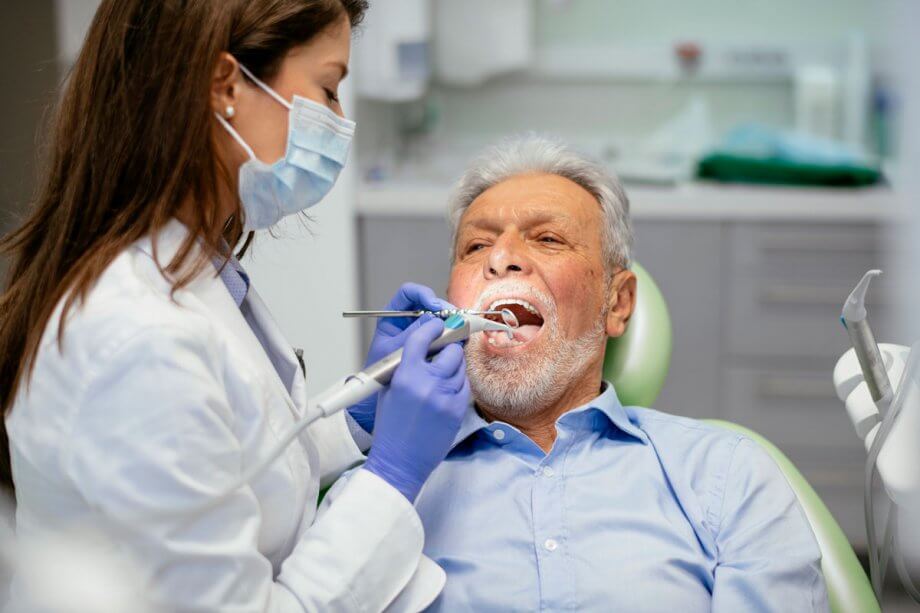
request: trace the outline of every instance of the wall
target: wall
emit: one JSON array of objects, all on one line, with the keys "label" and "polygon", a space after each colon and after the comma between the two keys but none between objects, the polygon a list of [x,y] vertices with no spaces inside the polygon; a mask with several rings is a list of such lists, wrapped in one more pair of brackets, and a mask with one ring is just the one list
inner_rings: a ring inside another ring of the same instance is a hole
[{"label": "wall", "polygon": [[[433,84],[427,102],[438,117],[435,128],[422,138],[415,138],[411,154],[419,161],[447,151],[457,155],[459,165],[477,149],[503,135],[530,130],[548,131],[580,143],[599,155],[616,157],[617,150],[633,151],[635,144],[677,113],[693,98],[703,99],[710,107],[714,138],[741,122],[756,121],[779,127],[790,127],[793,122],[793,89],[790,81],[767,83],[705,83],[690,79],[668,82],[584,79],[561,82],[512,73],[494,79],[479,88],[464,88]],[[884,42],[872,0],[775,0],[768,2],[748,0],[534,0],[536,7],[534,28],[537,50],[567,45],[618,44],[659,44],[669,46],[679,41],[692,40],[706,44],[782,44],[796,49],[843,44],[853,32],[864,32],[871,46]],[[400,106],[370,103],[359,106],[359,118],[371,127],[360,137],[367,148],[362,153],[365,168],[393,156],[392,150],[401,144],[393,126],[400,124]],[[411,105],[402,105],[402,115],[411,115]]]},{"label": "wall", "polygon": [[[17,225],[22,211],[33,194],[37,167],[39,132],[58,79],[57,48],[55,35],[53,2],[49,0],[31,0],[27,2],[6,2],[0,9],[0,81],[4,86],[4,94],[0,98],[0,233],[4,234]],[[5,265],[5,260],[0,259],[0,269]]]},{"label": "wall", "polygon": [[817,39],[843,36],[855,29],[863,30],[868,23],[875,28],[875,9],[873,0],[696,0],[690,2],[679,0],[538,0],[536,28],[538,44],[616,40],[622,42],[672,41],[676,39],[700,38],[730,41],[764,41],[809,42]]}]

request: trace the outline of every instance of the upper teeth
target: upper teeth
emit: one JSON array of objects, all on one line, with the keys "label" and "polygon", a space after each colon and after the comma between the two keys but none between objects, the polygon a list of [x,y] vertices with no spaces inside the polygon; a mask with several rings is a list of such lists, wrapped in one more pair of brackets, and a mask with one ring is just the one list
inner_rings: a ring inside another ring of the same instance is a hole
[{"label": "upper teeth", "polygon": [[488,310],[493,311],[497,309],[497,307],[512,304],[523,306],[526,310],[535,315],[539,315],[539,311],[531,304],[525,300],[517,299],[501,299],[494,302],[489,306]]}]

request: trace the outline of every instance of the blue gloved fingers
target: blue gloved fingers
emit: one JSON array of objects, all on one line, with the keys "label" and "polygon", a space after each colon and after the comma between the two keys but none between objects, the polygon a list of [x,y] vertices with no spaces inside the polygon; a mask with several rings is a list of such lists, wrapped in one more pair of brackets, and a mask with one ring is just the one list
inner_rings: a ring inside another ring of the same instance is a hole
[{"label": "blue gloved fingers", "polygon": [[[469,407],[470,393],[465,371],[463,354],[460,348],[446,347],[438,365],[433,365],[426,360],[432,342],[440,336],[445,323],[437,317],[423,322],[406,335],[401,363],[397,368],[389,385],[380,392],[375,418],[374,439],[364,469],[379,476],[402,493],[410,501],[414,501],[426,479],[448,453]],[[439,367],[449,376],[442,376],[434,371]]]},{"label": "blue gloved fingers", "polygon": [[[419,284],[410,282],[402,285],[386,307],[389,310],[429,310],[436,311],[455,308],[449,303],[437,297],[434,291],[429,287]],[[378,325],[378,330],[390,336],[394,335],[400,330],[407,328],[413,322],[413,318],[382,318]]]},{"label": "blue gloved fingers", "polygon": [[437,339],[443,331],[444,327],[444,321],[438,318],[432,318],[424,323],[408,335],[403,347],[403,352],[402,365],[411,364],[418,364],[426,361],[429,348],[433,341]]},{"label": "blue gloved fingers", "polygon": [[462,420],[462,416],[465,415],[471,403],[472,399],[470,382],[468,377],[464,376],[464,382],[460,391],[457,395],[458,401],[458,405],[462,407],[460,414]]},{"label": "blue gloved fingers", "polygon": [[464,385],[468,383],[465,360],[461,354],[460,364],[456,370],[450,377],[442,379],[439,385],[439,389],[450,394],[456,394],[460,392]]},{"label": "blue gloved fingers", "polygon": [[451,378],[462,364],[464,355],[463,350],[456,342],[442,349],[431,361],[430,366],[430,371],[437,376],[446,379]]},{"label": "blue gloved fingers", "polygon": [[375,393],[348,408],[347,411],[355,422],[368,433],[373,433],[377,404],[379,394]]},{"label": "blue gloved fingers", "polygon": [[409,282],[402,285],[386,307],[389,310],[416,310],[423,309],[435,311],[445,309],[454,308],[448,302],[438,298],[432,289],[424,285]]},{"label": "blue gloved fingers", "polygon": [[426,321],[435,318],[431,315],[424,315],[414,320],[404,331],[389,322],[391,318],[381,318],[379,322],[365,362],[366,366],[401,348],[404,344],[406,338]]},{"label": "blue gloved fingers", "polygon": [[[397,318],[389,317],[379,318],[376,328],[376,335],[394,338],[399,336],[403,333],[416,328],[426,321],[433,318],[433,315],[425,314],[418,318]],[[402,339],[392,348],[394,350],[402,346],[404,339]]]}]

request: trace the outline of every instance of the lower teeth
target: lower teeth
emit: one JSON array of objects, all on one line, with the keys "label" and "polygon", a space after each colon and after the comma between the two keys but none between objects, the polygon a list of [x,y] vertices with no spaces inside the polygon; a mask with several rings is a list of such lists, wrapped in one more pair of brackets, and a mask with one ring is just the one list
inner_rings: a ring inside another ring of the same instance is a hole
[{"label": "lower teeth", "polygon": [[[518,346],[524,344],[523,342],[514,340],[507,340],[502,343],[501,347],[511,347]],[[488,337],[488,344],[495,346],[499,346],[497,342],[495,337]]]}]

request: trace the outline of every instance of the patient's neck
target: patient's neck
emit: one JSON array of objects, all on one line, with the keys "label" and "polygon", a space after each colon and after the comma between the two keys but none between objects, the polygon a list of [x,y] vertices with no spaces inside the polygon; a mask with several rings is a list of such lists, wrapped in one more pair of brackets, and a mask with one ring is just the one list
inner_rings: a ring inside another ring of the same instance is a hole
[{"label": "patient's neck", "polygon": [[514,426],[536,443],[545,453],[549,453],[557,436],[556,421],[561,415],[594,399],[599,395],[602,381],[601,363],[596,363],[587,368],[581,377],[574,379],[559,398],[549,406],[532,415],[510,419],[501,417],[504,411],[494,409],[477,402],[477,407],[484,418],[488,421],[502,420]]}]

